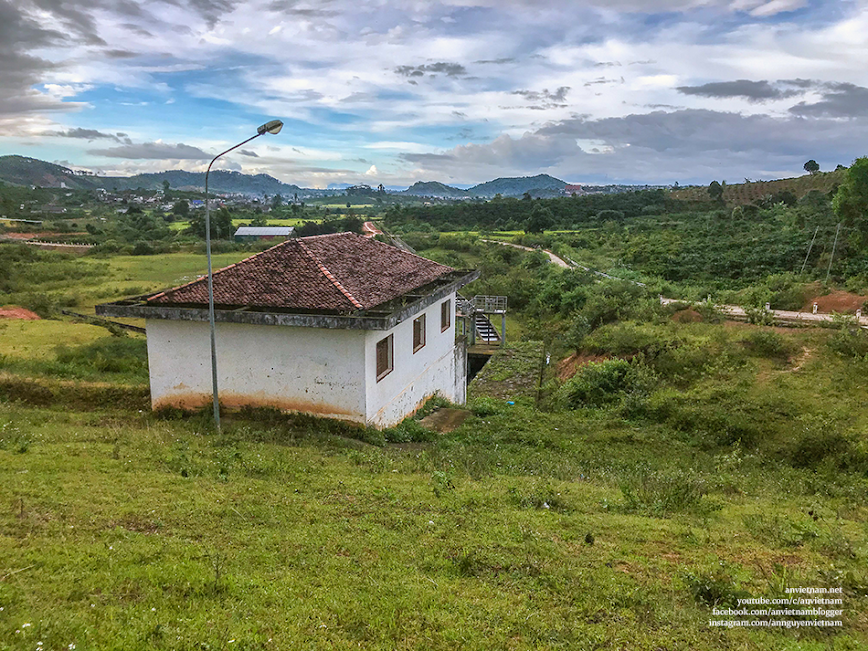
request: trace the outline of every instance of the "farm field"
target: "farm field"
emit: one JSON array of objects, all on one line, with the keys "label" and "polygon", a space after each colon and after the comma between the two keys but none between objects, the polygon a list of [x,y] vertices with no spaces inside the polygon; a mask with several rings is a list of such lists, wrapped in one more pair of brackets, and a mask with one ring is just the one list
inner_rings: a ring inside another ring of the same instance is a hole
[{"label": "farm field", "polygon": [[[307,221],[317,222],[321,220],[317,218],[312,217],[310,218],[296,218],[274,219],[268,219],[266,223],[270,226],[298,226]],[[186,230],[190,225],[189,221],[176,221],[169,224],[169,229],[176,232]],[[233,226],[237,227],[243,225],[249,225],[251,219],[247,218],[236,218],[232,220]]]},{"label": "farm field", "polygon": [[[793,192],[798,198],[813,190],[828,193],[844,180],[844,171],[831,171],[808,174],[794,178],[764,181],[760,180],[741,183],[726,184],[722,196],[723,200],[733,205],[747,205],[768,195],[786,191]],[[707,187],[691,187],[671,191],[674,198],[691,201],[704,200],[708,199]]]}]

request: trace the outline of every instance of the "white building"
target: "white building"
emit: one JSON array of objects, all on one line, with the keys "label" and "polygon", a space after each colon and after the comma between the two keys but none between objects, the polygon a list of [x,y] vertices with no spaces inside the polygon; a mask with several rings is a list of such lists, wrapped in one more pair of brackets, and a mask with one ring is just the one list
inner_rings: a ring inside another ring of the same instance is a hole
[{"label": "white building", "polygon": [[[436,392],[459,405],[466,399],[466,349],[455,342],[455,302],[457,289],[479,276],[477,272],[458,271],[382,243],[350,233],[292,239],[213,274],[214,285],[218,380],[221,403],[228,407],[272,406],[388,428],[412,413]],[[156,294],[97,306],[97,315],[146,318],[152,407],[200,408],[211,401],[211,373],[206,278]]]}]

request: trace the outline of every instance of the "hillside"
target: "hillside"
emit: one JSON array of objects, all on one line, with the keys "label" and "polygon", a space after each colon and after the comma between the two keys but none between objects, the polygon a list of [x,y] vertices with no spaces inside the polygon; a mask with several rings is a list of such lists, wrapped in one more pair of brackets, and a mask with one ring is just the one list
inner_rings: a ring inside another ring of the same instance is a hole
[{"label": "hillside", "polygon": [[[83,190],[101,188],[109,190],[160,189],[165,179],[173,189],[204,190],[204,173],[196,173],[179,170],[136,175],[128,177],[83,175],[65,167],[36,159],[15,155],[0,156],[0,181],[16,185],[32,185],[44,187],[64,187]],[[284,183],[266,174],[248,175],[242,173],[218,170],[211,173],[208,185],[216,192],[237,193],[250,195],[279,194],[286,196],[303,191],[299,186]]]},{"label": "hillside", "polygon": [[545,191],[555,190],[560,191],[566,186],[566,182],[545,174],[541,174],[531,177],[516,177],[500,178],[471,187],[468,191],[469,195],[481,197],[493,197],[498,194],[502,196],[521,196],[526,192],[530,192],[533,196],[536,192],[541,194]]},{"label": "hillside", "polygon": [[[837,170],[804,175],[799,177],[768,181],[753,181],[737,184],[727,184],[724,189],[723,198],[727,203],[738,205],[750,204],[764,197],[787,191],[791,192],[799,198],[811,191],[817,190],[826,193],[831,191],[843,181],[845,170]],[[673,198],[684,200],[705,201],[709,199],[707,186],[693,186],[685,188],[672,190],[671,194]]]},{"label": "hillside", "polygon": [[471,196],[468,191],[449,186],[439,182],[420,182],[415,183],[409,188],[400,194],[415,196],[442,197],[452,197],[459,198]]}]

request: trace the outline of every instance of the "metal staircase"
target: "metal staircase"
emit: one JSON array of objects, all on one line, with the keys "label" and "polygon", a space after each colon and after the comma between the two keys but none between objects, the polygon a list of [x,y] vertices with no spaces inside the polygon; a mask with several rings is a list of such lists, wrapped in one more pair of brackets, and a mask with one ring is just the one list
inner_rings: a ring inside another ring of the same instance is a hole
[{"label": "metal staircase", "polygon": [[476,331],[477,338],[481,341],[487,344],[499,344],[501,341],[501,336],[493,326],[489,319],[485,314],[478,312],[474,314],[474,324]]},{"label": "metal staircase", "polygon": [[503,345],[503,333],[496,330],[489,318],[489,314],[501,314],[502,321],[506,311],[506,297],[494,296],[478,296],[468,299],[458,294],[456,307],[458,316],[467,318],[468,325],[472,328],[471,337],[471,343],[479,342],[488,345]]}]

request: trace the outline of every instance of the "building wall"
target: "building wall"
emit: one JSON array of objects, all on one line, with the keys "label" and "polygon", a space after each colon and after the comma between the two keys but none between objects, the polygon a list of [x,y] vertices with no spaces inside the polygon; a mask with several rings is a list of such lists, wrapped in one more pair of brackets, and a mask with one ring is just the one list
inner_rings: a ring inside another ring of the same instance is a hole
[{"label": "building wall", "polygon": [[[232,407],[247,405],[271,406],[364,423],[366,418],[365,397],[365,331],[353,330],[218,323],[216,329],[218,381],[221,404]],[[172,406],[192,409],[211,403],[210,337],[208,322],[148,320],[146,324],[152,401],[153,407]]]},{"label": "building wall", "polygon": [[[246,405],[276,407],[384,427],[393,426],[412,413],[437,392],[459,405],[466,400],[466,350],[455,345],[455,293],[424,309],[426,316],[426,345],[413,354],[413,322],[419,315],[407,319],[389,331],[373,331],[220,323],[216,327],[218,381],[221,404],[234,408]],[[210,340],[208,322],[152,320],[146,322],[152,405],[155,409],[168,405],[188,409],[208,405],[211,401]],[[393,371],[378,382],[376,378],[376,342],[393,335]],[[441,333],[441,303],[451,300],[451,326]]]},{"label": "building wall", "polygon": [[[407,319],[389,331],[367,331],[366,336],[366,347],[367,423],[379,427],[392,426],[414,412],[429,398],[438,392],[444,397],[458,404],[465,403],[466,381],[466,369],[463,346],[456,351],[455,338],[455,293],[437,302],[425,309],[427,330],[426,345],[413,354],[413,322],[418,316]],[[393,371],[378,382],[376,378],[376,343],[391,334],[393,338]],[[447,331],[441,332],[441,303],[446,300],[451,300],[451,322]]]}]

